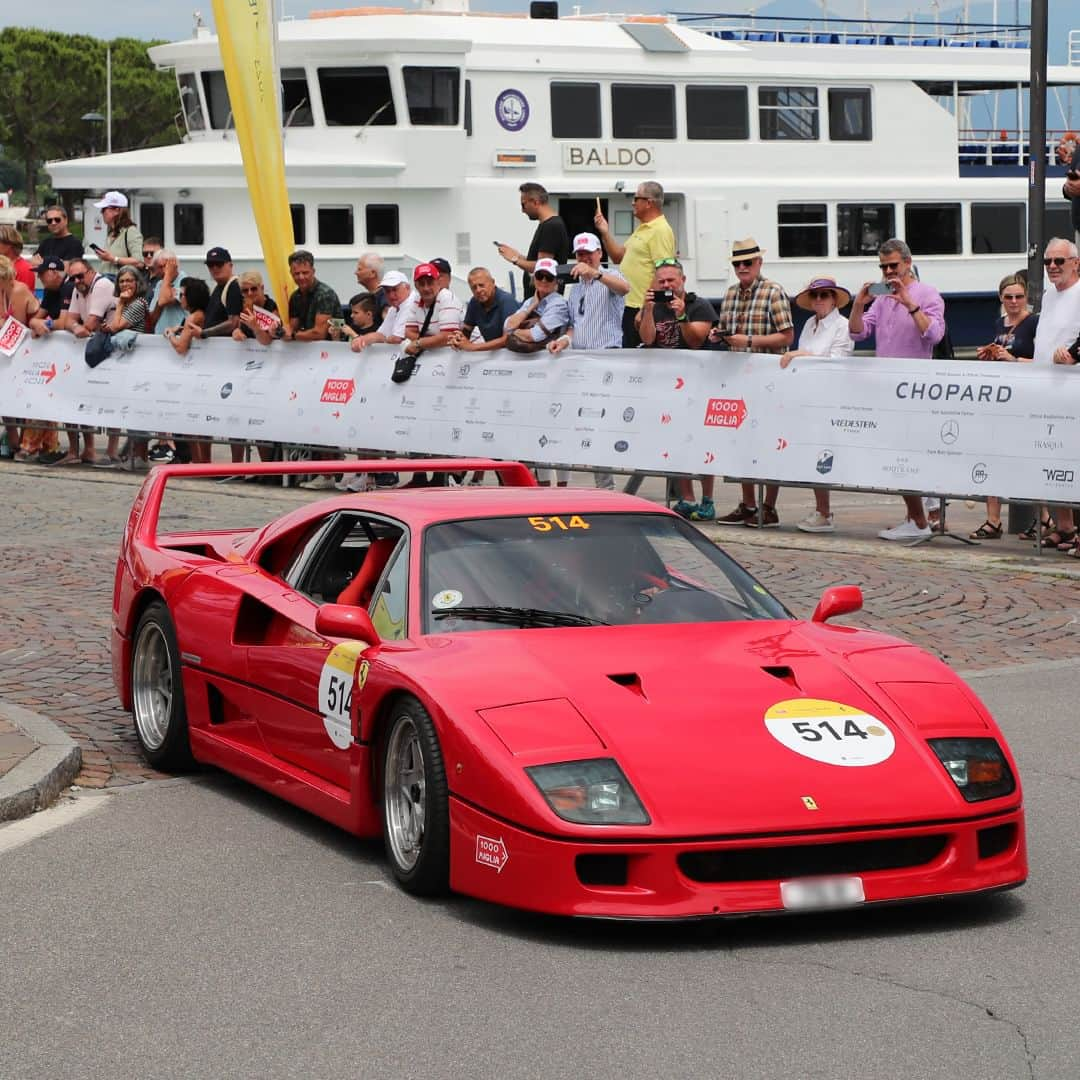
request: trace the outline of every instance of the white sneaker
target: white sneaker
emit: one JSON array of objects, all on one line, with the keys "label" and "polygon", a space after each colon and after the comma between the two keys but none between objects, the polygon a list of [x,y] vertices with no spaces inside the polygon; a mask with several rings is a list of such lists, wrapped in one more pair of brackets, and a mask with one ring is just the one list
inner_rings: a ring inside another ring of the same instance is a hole
[{"label": "white sneaker", "polygon": [[335,485],[333,474],[323,474],[301,483],[298,487],[308,490],[333,490]]},{"label": "white sneaker", "polygon": [[806,533],[833,533],[835,529],[832,514],[823,515],[815,511],[804,519],[796,524],[796,528]]},{"label": "white sneaker", "polygon": [[359,473],[345,474],[341,479],[336,482],[334,486],[337,490],[352,493],[362,493],[372,490],[373,485],[370,481],[369,474]]},{"label": "white sneaker", "polygon": [[908,518],[901,523],[894,527],[882,530],[878,533],[879,538],[890,541],[913,540],[920,539],[932,536],[933,532],[929,525],[919,528],[912,519]]}]

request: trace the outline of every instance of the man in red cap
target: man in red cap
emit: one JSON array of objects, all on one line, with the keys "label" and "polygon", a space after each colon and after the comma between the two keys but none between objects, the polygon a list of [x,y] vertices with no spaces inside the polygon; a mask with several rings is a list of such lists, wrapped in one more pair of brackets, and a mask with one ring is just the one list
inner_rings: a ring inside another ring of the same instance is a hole
[{"label": "man in red cap", "polygon": [[414,269],[413,278],[419,297],[410,306],[405,318],[405,341],[403,351],[414,356],[423,350],[448,345],[452,335],[461,330],[464,308],[450,290],[439,286],[440,268],[432,263],[421,263]]}]

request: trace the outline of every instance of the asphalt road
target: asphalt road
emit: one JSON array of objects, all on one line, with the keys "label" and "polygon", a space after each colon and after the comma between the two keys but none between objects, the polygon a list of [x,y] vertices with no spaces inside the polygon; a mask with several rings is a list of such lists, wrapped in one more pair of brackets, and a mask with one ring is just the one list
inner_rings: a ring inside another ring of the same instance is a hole
[{"label": "asphalt road", "polygon": [[982,900],[863,910],[813,917],[755,919],[670,925],[575,922],[509,912],[464,899],[420,903],[390,886],[378,844],[362,843],[220,773],[80,794],[54,810],[0,830],[0,1079],[94,1077],[515,1078],[519,1077],[946,1078],[1073,1080],[1079,1075],[1080,859],[1075,834],[1080,780],[1072,709],[1080,679],[1071,666],[1049,663],[980,674],[973,683],[1000,718],[1019,759],[1026,788],[1032,879],[1023,889]]}]

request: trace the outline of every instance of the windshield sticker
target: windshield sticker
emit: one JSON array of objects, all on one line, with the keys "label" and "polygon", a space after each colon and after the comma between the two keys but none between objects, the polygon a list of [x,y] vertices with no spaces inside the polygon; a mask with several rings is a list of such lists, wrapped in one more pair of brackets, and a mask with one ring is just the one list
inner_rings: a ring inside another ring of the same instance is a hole
[{"label": "windshield sticker", "polygon": [[432,608],[438,610],[445,610],[454,608],[460,605],[463,600],[463,595],[460,591],[453,589],[447,589],[441,591],[434,596],[432,600]]},{"label": "windshield sticker", "polygon": [[361,690],[367,677],[367,663],[360,658],[367,645],[362,642],[347,642],[335,646],[324,663],[319,682],[319,710],[323,717],[324,727],[333,745],[342,750],[349,748],[351,741],[351,717],[353,684],[359,667],[362,672]]},{"label": "windshield sticker", "polygon": [[588,530],[591,526],[580,515],[573,515],[568,518],[557,516],[534,516],[528,518],[528,522],[535,531],[542,533],[573,530],[574,529]]},{"label": "windshield sticker", "polygon": [[880,764],[889,758],[895,750],[895,739],[891,731],[882,720],[857,708],[831,701],[805,698],[787,700],[773,705],[765,714],[765,723],[771,735],[789,749],[803,756],[825,764],[849,767],[858,767]]}]

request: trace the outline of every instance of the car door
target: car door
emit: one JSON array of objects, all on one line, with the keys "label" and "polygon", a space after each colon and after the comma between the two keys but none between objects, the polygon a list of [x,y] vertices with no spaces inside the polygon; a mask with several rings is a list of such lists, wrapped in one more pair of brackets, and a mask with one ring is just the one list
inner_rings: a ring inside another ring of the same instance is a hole
[{"label": "car door", "polygon": [[[277,587],[261,591],[260,608],[243,628],[245,643],[253,712],[267,750],[275,756],[344,789],[350,788],[350,764],[353,729],[351,721],[353,681],[365,648],[361,643],[327,639],[315,631],[315,618],[320,604],[335,602],[373,602],[372,594],[396,550],[404,545],[405,527],[391,519],[344,510],[330,516],[322,528],[308,540],[280,579],[264,576]],[[361,598],[356,591],[366,578],[372,580]]]}]

